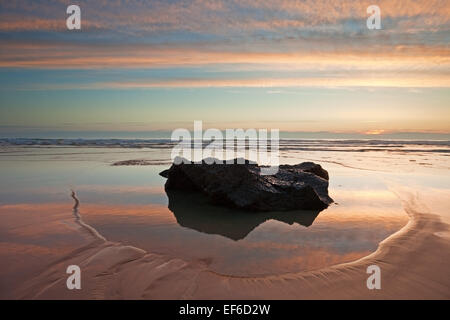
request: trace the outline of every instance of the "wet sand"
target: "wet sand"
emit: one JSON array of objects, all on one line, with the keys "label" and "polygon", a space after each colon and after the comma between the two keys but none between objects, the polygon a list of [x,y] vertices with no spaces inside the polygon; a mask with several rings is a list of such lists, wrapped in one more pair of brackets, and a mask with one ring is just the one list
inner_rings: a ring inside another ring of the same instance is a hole
[{"label": "wet sand", "polygon": [[[60,190],[60,185],[44,179],[58,175],[70,180],[69,162],[61,162],[60,168],[55,166],[62,159],[52,154],[46,162],[37,162],[31,168],[29,159],[22,155],[26,164],[6,170],[2,174],[12,182],[3,191],[3,199],[8,199],[9,203],[1,203],[0,246],[0,298],[5,299],[450,299],[450,211],[450,200],[448,180],[448,155],[398,153],[386,154],[382,152],[354,154],[346,153],[297,153],[293,151],[285,154],[283,161],[299,162],[309,160],[326,163],[332,180],[341,168],[351,175],[341,177],[338,183],[350,185],[352,190],[364,189],[364,182],[376,177],[382,180],[399,201],[409,219],[406,225],[380,243],[376,251],[354,261],[312,270],[301,270],[270,275],[234,275],[214,271],[208,259],[190,259],[185,256],[164,254],[122,241],[100,232],[89,220],[89,211],[96,211],[100,208],[83,202],[85,198],[73,194],[73,202],[69,203],[70,189]],[[111,154],[102,155],[104,163],[83,161],[91,157],[83,153],[70,158],[77,165],[73,171],[78,177],[83,171],[95,185],[85,186],[84,197],[99,189],[113,188],[109,201],[124,193],[124,186],[115,185],[132,171],[125,171],[114,179],[110,177],[110,167]],[[383,197],[372,200],[350,193],[338,200],[351,203],[362,202],[370,205],[358,207],[367,217],[374,213],[382,213],[381,218],[391,222],[386,205],[379,202]],[[131,196],[145,189],[145,198],[160,192],[148,183],[151,177],[142,172],[133,172],[134,189],[128,190],[125,197],[132,203],[137,199]],[[73,264],[81,267],[82,290],[67,290],[66,267]],[[369,265],[378,265],[381,269],[381,290],[369,290],[365,284],[369,275],[366,271]],[[59,190],[58,196],[52,195],[53,202],[35,192],[37,187],[46,195],[53,188]],[[25,194],[15,194],[16,190],[25,190],[23,183],[38,183]],[[99,221],[114,214],[105,206],[104,217],[97,215]],[[115,211],[127,214],[127,206],[118,206]],[[426,167],[419,165],[424,161],[430,161],[434,165]],[[377,196],[377,192],[369,188],[366,195]],[[146,203],[145,216],[154,210]],[[351,221],[344,218],[338,222],[351,226]],[[93,170],[102,172],[101,176],[92,176]],[[83,185],[74,180],[74,190]],[[352,219],[357,212],[351,211],[346,214]],[[172,215],[160,214],[165,219],[173,219]],[[369,218],[363,222],[373,229]],[[378,206],[377,211],[370,211],[371,206]],[[345,205],[337,213],[345,213]],[[14,186],[14,182],[21,179],[21,184]],[[135,183],[142,177],[141,186]],[[103,180],[98,182],[98,177],[108,177]],[[124,153],[122,160],[131,155]],[[146,170],[145,166],[135,170]]]},{"label": "wet sand", "polygon": [[[85,241],[84,245],[57,261],[12,292],[10,298],[31,299],[450,299],[450,279],[448,275],[450,256],[449,226],[441,220],[442,213],[434,211],[436,207],[449,208],[448,200],[444,198],[442,206],[430,205],[437,200],[425,192],[421,194],[405,187],[397,186],[391,189],[400,197],[405,211],[410,219],[405,227],[382,242],[376,252],[354,262],[337,265],[319,270],[263,277],[237,277],[218,274],[209,270],[207,263],[186,261],[151,253],[138,248],[108,241],[98,236],[82,223],[73,223],[73,217],[67,217],[67,222],[71,224],[72,232],[83,234]],[[79,265],[82,271],[82,289],[71,291],[66,288],[67,275],[62,272],[70,264]],[[366,285],[368,265],[378,265],[381,269],[381,290],[369,290]]]}]

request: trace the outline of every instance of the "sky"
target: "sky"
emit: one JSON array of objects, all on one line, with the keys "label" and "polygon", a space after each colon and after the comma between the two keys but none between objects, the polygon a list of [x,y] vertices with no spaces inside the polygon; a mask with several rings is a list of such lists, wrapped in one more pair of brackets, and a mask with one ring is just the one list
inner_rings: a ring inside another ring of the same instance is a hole
[{"label": "sky", "polygon": [[[192,129],[194,120],[202,120],[205,128],[256,128],[279,129],[284,132],[375,135],[409,133],[450,136],[450,0],[374,0],[366,1],[344,0],[238,0],[144,1],[140,0],[94,1],[6,1],[0,0],[0,136],[38,136],[44,133],[54,137],[76,135],[86,132],[121,132],[125,133],[168,132],[178,127]],[[81,9],[81,30],[67,30],[67,6],[76,3]],[[369,30],[366,25],[367,6],[377,4],[381,11],[381,30]]]}]

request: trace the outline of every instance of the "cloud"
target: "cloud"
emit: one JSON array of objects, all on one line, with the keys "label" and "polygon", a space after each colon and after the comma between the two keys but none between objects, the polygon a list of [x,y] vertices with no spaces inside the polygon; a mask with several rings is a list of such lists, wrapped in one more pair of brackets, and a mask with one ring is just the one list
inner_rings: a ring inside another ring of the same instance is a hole
[{"label": "cloud", "polygon": [[[263,31],[272,32],[280,32],[286,36],[305,31],[323,32],[327,30],[334,33],[345,26],[345,21],[361,20],[360,26],[365,29],[366,9],[373,1],[341,0],[337,1],[323,0],[214,0],[191,0],[165,1],[161,0],[145,1],[134,0],[122,1],[85,1],[81,0],[77,2],[81,8],[84,31],[98,28],[126,34],[149,36],[144,32],[168,32],[179,31],[206,34],[245,36]],[[4,2],[0,3],[0,31],[26,31],[47,30],[62,31],[66,17],[65,9],[71,2],[64,0],[45,2],[22,0]],[[413,28],[423,27],[421,29],[449,27],[450,15],[450,4],[445,0],[380,0],[376,2],[381,9],[383,19],[404,21],[396,31],[400,33],[411,27],[404,23],[405,18],[417,24]]]},{"label": "cloud", "polygon": [[[94,83],[54,84],[40,83],[36,86],[56,88],[67,87],[91,88],[102,87],[125,88],[178,87],[248,87],[345,86],[432,87],[447,87],[450,70],[450,53],[448,33],[450,29],[450,1],[380,0],[376,4],[381,7],[383,30],[371,32],[365,27],[366,9],[373,1],[285,0],[276,1],[262,0],[235,0],[127,1],[78,1],[82,11],[82,31],[74,33],[65,30],[66,7],[70,1],[60,0],[44,3],[24,0],[3,2],[0,6],[0,68],[59,69],[173,69],[172,75],[150,81],[129,78],[118,81],[98,81]],[[179,73],[174,75],[179,68],[201,68],[201,74],[191,78]],[[254,75],[255,71],[268,72],[268,76]],[[242,76],[229,75],[231,71]]]},{"label": "cloud", "polygon": [[[292,28],[309,29],[309,27],[337,24],[344,20],[351,19],[360,19],[364,22],[367,17],[366,9],[374,1],[362,0],[364,1],[344,0],[334,1],[324,0],[215,0],[148,1],[129,0],[125,3],[121,1],[78,1],[84,17],[90,21],[95,21],[97,27],[116,30],[120,28],[129,27],[135,31],[155,31],[182,30],[194,32],[222,34],[234,31],[244,32],[251,30],[272,30]],[[382,18],[399,19],[421,17],[421,26],[441,26],[450,22],[450,4],[445,0],[378,0],[377,5],[381,8]],[[65,16],[65,7],[71,3],[67,1],[54,1],[46,4],[34,1],[9,1],[1,4],[2,21],[23,18],[38,18],[59,19],[64,22]],[[21,26],[22,30],[36,30],[34,25],[27,23],[22,23],[15,26]],[[42,23],[42,27],[51,29],[52,25],[57,29],[56,25]],[[4,29],[9,27],[3,23]]]},{"label": "cloud", "polygon": [[286,68],[290,69],[298,67],[320,70],[334,68],[370,69],[374,70],[386,68],[405,69],[421,66],[426,69],[435,67],[446,68],[450,65],[450,49],[446,46],[401,46],[379,45],[369,48],[343,48],[332,51],[324,50],[318,51],[314,48],[299,50],[287,50],[282,52],[266,51],[258,46],[248,49],[239,47],[233,48],[222,46],[212,47],[205,45],[157,46],[153,45],[97,45],[61,44],[53,42],[22,42],[0,41],[0,45],[6,49],[0,52],[0,67],[67,68],[106,68],[110,67],[119,68],[155,68],[175,66],[202,66],[226,64],[246,64],[250,70],[253,66],[257,66],[269,68]]},{"label": "cloud", "polygon": [[[80,89],[87,90],[110,89],[139,89],[162,88],[297,88],[306,87],[311,88],[318,87],[335,88],[364,87],[374,88],[378,87],[387,88],[450,88],[450,75],[442,75],[436,78],[436,75],[414,74],[409,76],[405,75],[399,75],[359,76],[353,74],[350,76],[342,74],[333,77],[318,76],[314,77],[282,78],[262,78],[234,79],[230,78],[226,79],[207,79],[203,78],[193,79],[176,79],[145,81],[120,81],[60,84],[55,83],[51,84],[36,84],[24,90],[57,90]],[[281,93],[281,91],[269,91],[269,93]]]}]

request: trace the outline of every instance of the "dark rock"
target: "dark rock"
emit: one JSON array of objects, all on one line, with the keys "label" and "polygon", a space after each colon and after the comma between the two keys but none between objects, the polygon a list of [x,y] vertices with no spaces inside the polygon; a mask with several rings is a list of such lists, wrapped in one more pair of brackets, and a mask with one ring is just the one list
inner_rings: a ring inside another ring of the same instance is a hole
[{"label": "dark rock", "polygon": [[138,159],[136,160],[129,160],[119,161],[112,163],[112,166],[143,166],[158,165],[167,164],[167,161],[161,160],[150,160]]},{"label": "dark rock", "polygon": [[168,178],[169,174],[169,169],[166,169],[159,173],[159,175],[165,178]]},{"label": "dark rock", "polygon": [[238,164],[236,158],[233,164],[221,164],[193,163],[184,159],[179,165],[174,164],[167,170],[159,173],[166,178],[165,191],[174,190],[194,191],[206,195],[213,203],[253,211],[282,211],[299,209],[310,210],[322,210],[334,201],[328,195],[328,173],[320,165],[309,162],[296,165],[283,165],[279,167],[279,171],[274,175],[260,175],[260,167],[255,163]]},{"label": "dark rock", "polygon": [[322,168],[321,165],[317,164],[313,162],[303,162],[303,163],[291,166],[289,165],[281,165],[280,168],[287,168],[285,169],[293,168],[297,168],[301,170],[306,172],[310,172],[324,179],[329,180],[329,176],[327,171]]}]

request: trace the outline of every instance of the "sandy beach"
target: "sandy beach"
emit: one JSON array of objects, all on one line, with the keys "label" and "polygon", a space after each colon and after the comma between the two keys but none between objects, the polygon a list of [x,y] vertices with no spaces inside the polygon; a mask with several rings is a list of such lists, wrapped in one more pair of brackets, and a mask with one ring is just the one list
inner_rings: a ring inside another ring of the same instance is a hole
[{"label": "sandy beach", "polygon": [[[110,240],[83,219],[83,199],[74,192],[72,201],[39,209],[39,205],[19,208],[1,206],[2,219],[9,222],[8,228],[14,229],[18,234],[55,232],[68,240],[64,246],[45,250],[45,246],[28,247],[18,244],[2,244],[2,259],[8,276],[3,286],[2,297],[9,299],[450,299],[450,281],[448,274],[450,259],[450,240],[448,213],[449,202],[448,190],[422,186],[417,188],[410,180],[415,180],[415,174],[400,177],[388,172],[383,178],[389,190],[400,203],[403,211],[408,217],[406,225],[383,240],[375,251],[352,261],[306,271],[288,272],[263,276],[229,274],[213,270],[208,259],[188,259],[146,250],[132,245]],[[65,268],[69,265],[79,265],[82,271],[82,289],[73,291],[67,289]],[[368,275],[366,271],[369,265],[378,265],[381,270],[381,290],[369,290],[366,285]],[[329,174],[333,178],[333,168],[354,172],[353,165],[334,164]],[[366,179],[381,174],[376,169],[364,174]],[[37,252],[38,247],[43,254],[35,256],[29,252]],[[71,197],[68,189],[67,198]]]},{"label": "sandy beach", "polygon": [[[381,243],[377,251],[370,255],[354,262],[338,265],[312,272],[287,274],[263,278],[251,277],[232,277],[211,272],[207,266],[177,259],[172,259],[118,243],[113,243],[99,238],[83,225],[79,225],[80,231],[87,234],[86,245],[53,264],[44,272],[14,292],[14,298],[38,299],[290,299],[448,299],[450,295],[450,281],[448,277],[448,262],[450,258],[449,226],[442,222],[438,214],[427,207],[427,196],[418,195],[411,191],[397,191],[410,218],[408,225]],[[66,278],[59,271],[69,264],[76,264],[83,268],[83,289],[75,294],[66,289]],[[366,286],[366,268],[374,263],[382,268],[382,289],[370,291]]]}]

